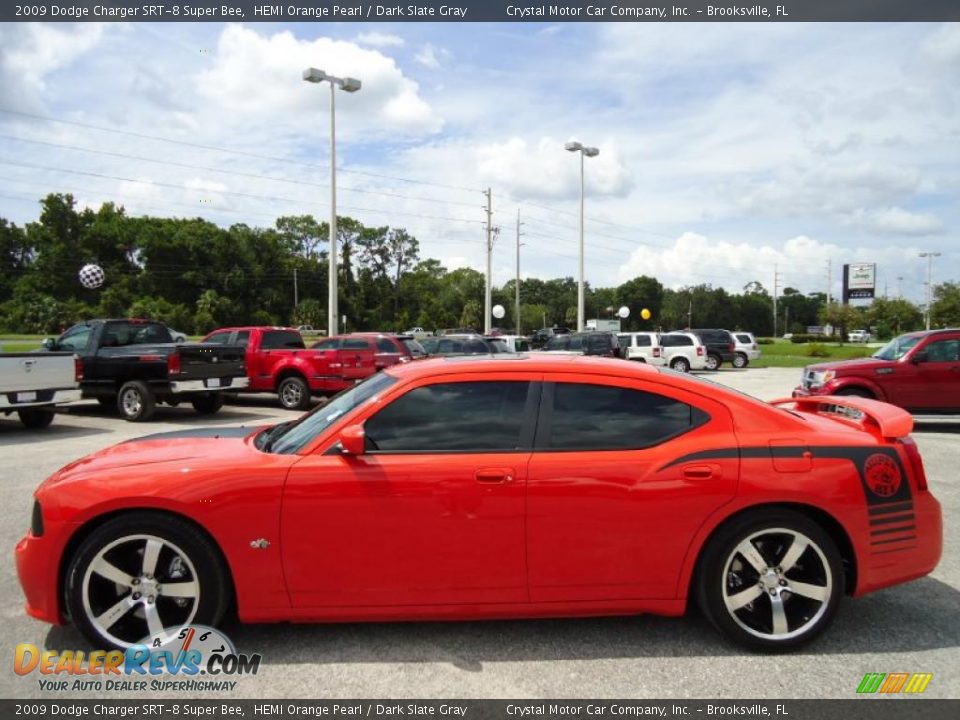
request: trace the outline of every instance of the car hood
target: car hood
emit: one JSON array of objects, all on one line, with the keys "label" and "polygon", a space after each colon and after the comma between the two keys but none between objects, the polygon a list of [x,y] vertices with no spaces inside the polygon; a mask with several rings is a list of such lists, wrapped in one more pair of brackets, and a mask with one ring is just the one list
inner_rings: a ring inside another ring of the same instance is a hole
[{"label": "car hood", "polygon": [[244,439],[264,428],[243,426],[230,428],[205,428],[154,434],[129,440],[88,455],[65,466],[43,483],[46,488],[87,475],[127,467],[140,467],[191,460],[201,460],[205,463],[222,463],[229,459],[234,458],[244,445]]},{"label": "car hood", "polygon": [[894,363],[890,361],[873,358],[865,358],[819,363],[807,366],[806,370],[820,372],[830,370],[835,372],[839,375],[849,372],[854,373],[860,373],[873,370],[877,368],[888,367]]}]

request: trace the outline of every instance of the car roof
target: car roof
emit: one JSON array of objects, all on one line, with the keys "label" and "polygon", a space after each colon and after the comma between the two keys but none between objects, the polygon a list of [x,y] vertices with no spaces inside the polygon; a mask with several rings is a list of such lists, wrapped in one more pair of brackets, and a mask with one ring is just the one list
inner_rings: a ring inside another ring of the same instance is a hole
[{"label": "car roof", "polygon": [[519,370],[531,372],[568,372],[588,374],[649,377],[658,375],[658,369],[643,364],[627,362],[619,359],[577,355],[553,355],[541,353],[516,353],[507,355],[498,354],[484,355],[445,356],[427,359],[403,366],[394,366],[386,370],[397,377],[405,379],[416,379],[420,377],[468,372],[515,372]]}]

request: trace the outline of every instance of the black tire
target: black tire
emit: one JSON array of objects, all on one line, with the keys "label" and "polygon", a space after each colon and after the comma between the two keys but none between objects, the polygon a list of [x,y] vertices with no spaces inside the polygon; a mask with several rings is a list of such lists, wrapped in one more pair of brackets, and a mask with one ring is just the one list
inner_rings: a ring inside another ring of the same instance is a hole
[{"label": "black tire", "polygon": [[706,369],[710,371],[714,371],[718,370],[722,365],[722,359],[720,356],[713,353],[708,353],[706,365]]},{"label": "black tire", "polygon": [[215,392],[197,396],[192,399],[192,404],[194,408],[199,414],[206,415],[216,414],[223,407],[224,403],[223,393]]},{"label": "black tire", "polygon": [[294,410],[305,410],[309,408],[311,399],[310,390],[306,381],[301,376],[290,376],[282,380],[278,388],[278,396],[284,408]]},{"label": "black tire", "polygon": [[[754,650],[785,651],[811,641],[828,627],[834,617],[845,586],[844,573],[841,556],[829,534],[819,525],[804,515],[787,509],[767,509],[747,513],[721,527],[708,542],[699,559],[695,587],[696,598],[703,613],[718,630],[735,643]],[[743,546],[757,552],[752,563],[738,550]],[[794,545],[804,548],[796,558],[788,558]],[[782,608],[779,624],[774,610],[775,604]]]},{"label": "black tire", "polygon": [[115,410],[117,406],[117,396],[101,396],[96,398],[97,402],[105,409],[111,410]]},{"label": "black tire", "polygon": [[[149,610],[157,613],[165,628],[193,624],[215,626],[222,619],[232,597],[230,580],[218,549],[204,534],[191,524],[176,517],[153,513],[138,512],[119,516],[96,528],[79,546],[69,561],[64,579],[66,609],[74,625],[96,647],[126,647],[150,635],[146,617]],[[103,628],[107,621],[97,623],[97,618],[124,598],[136,598],[131,607],[120,613],[109,627]],[[163,586],[193,581],[196,595],[190,597],[165,595]],[[92,570],[91,566],[103,553],[119,577],[108,578]],[[160,545],[153,571],[147,573],[144,564],[148,542]]]},{"label": "black tire", "polygon": [[688,360],[684,357],[677,357],[670,361],[670,368],[678,372],[687,373],[690,371],[690,364]]},{"label": "black tire", "polygon": [[732,363],[733,367],[739,369],[746,368],[749,364],[749,359],[746,354],[737,352],[734,356]]},{"label": "black tire", "polygon": [[55,414],[53,410],[44,408],[24,408],[17,411],[20,421],[27,429],[42,429],[47,427],[52,423]]},{"label": "black tire", "polygon": [[864,389],[854,387],[844,388],[834,393],[839,396],[861,397],[862,398],[874,399],[876,397],[871,393]]},{"label": "black tire", "polygon": [[121,388],[117,397],[116,407],[125,420],[133,422],[148,421],[154,414],[156,403],[152,390],[145,382],[137,380],[125,383]]}]

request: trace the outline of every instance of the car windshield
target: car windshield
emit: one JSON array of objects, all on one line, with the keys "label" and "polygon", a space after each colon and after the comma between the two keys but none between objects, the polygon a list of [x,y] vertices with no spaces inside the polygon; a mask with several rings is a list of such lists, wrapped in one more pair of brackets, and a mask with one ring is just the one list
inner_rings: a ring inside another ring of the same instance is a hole
[{"label": "car windshield", "polygon": [[279,454],[294,454],[325,430],[334,422],[377,396],[397,382],[396,378],[384,372],[380,372],[361,383],[339,394],[327,403],[304,415],[299,419],[290,423],[282,423],[261,433],[256,440],[256,447],[265,452],[271,452]]},{"label": "car windshield", "polygon": [[895,338],[873,355],[874,358],[890,361],[898,360],[902,357],[921,340],[921,336],[914,336],[906,335]]}]

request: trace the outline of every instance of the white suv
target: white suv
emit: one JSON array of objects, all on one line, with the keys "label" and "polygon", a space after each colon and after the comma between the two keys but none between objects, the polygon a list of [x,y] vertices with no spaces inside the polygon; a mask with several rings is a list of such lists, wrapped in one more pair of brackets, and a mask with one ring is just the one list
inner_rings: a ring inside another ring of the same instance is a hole
[{"label": "white suv", "polygon": [[735,368],[745,368],[751,362],[757,360],[761,357],[761,351],[754,335],[748,332],[734,331],[730,331],[736,341],[735,350],[735,355],[732,363]]},{"label": "white suv", "polygon": [[660,334],[660,342],[662,349],[662,353],[667,364],[670,368],[680,372],[687,372],[691,370],[704,370],[707,365],[707,354],[706,349],[698,337],[692,333],[682,332]]},{"label": "white suv", "polygon": [[654,332],[635,332],[617,334],[620,346],[623,350],[625,359],[638,361],[657,366],[665,366],[666,362],[660,342],[658,334]]}]

